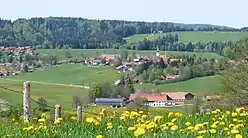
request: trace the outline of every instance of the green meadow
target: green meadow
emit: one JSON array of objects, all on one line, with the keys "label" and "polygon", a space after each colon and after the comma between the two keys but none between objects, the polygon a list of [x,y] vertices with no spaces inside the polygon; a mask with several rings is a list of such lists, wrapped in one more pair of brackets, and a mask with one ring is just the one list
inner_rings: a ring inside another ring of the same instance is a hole
[{"label": "green meadow", "polygon": [[144,34],[132,35],[134,36],[126,37],[125,40],[129,43],[136,43],[143,40],[146,38],[149,40],[153,40],[159,37],[166,36],[164,35],[170,34],[174,35],[175,33],[179,34],[179,41],[184,43],[193,42],[200,42],[198,41],[205,42],[211,41],[215,42],[222,41],[227,41],[227,40],[231,41],[235,41],[248,37],[248,32],[225,32],[211,31],[207,32],[201,31],[193,31],[189,32],[174,32],[170,33]]},{"label": "green meadow", "polygon": [[[76,59],[82,57],[88,57],[95,56],[103,54],[119,54],[121,53],[121,49],[40,49],[35,51],[41,55],[45,55],[43,56],[50,55],[55,55],[59,60],[68,59]],[[166,51],[166,55],[169,56],[180,56],[185,55],[192,56],[194,55],[198,57],[207,58],[213,58],[218,59],[222,57],[216,53],[197,52],[188,52],[170,51]],[[156,51],[154,50],[128,50],[128,53],[131,54],[135,53],[138,54],[145,56],[150,56],[155,55]],[[160,54],[163,55],[165,54],[165,51],[160,51]]]},{"label": "green meadow", "polygon": [[173,92],[180,91],[189,92],[193,93],[197,95],[201,95],[218,92],[221,90],[221,77],[219,76],[207,76],[209,77],[204,77],[196,78],[180,82],[174,83],[157,85],[149,84],[136,84],[135,87],[136,89],[143,90],[153,90],[163,92]]}]

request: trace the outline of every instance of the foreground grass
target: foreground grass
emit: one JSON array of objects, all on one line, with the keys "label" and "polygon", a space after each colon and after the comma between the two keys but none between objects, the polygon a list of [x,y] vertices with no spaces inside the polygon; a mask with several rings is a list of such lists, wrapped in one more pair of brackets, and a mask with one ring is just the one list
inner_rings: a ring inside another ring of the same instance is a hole
[{"label": "foreground grass", "polygon": [[[68,87],[64,86],[48,85],[43,84],[31,83],[31,98],[35,100],[42,96],[47,102],[48,104],[49,105],[53,107],[56,104],[60,104],[64,107],[71,107],[73,102],[73,96],[75,95],[79,96],[83,96],[87,95],[87,89]],[[0,99],[1,99],[8,102],[9,104],[14,105],[21,105],[23,100],[23,96],[22,93],[17,93],[6,90],[0,88]],[[23,81],[10,81],[2,79],[0,79],[0,85],[8,88],[14,90],[21,92],[23,91]]]},{"label": "foreground grass", "polygon": [[38,118],[33,118],[31,124],[29,125],[22,120],[22,117],[14,118],[9,121],[1,121],[0,126],[1,131],[0,136],[5,137],[27,138],[34,137],[52,137],[93,138],[122,138],[141,137],[145,138],[160,137],[168,137],[187,138],[191,137],[204,138],[209,138],[213,137],[218,138],[234,137],[237,138],[248,137],[248,133],[247,120],[248,112],[243,110],[241,107],[233,111],[222,112],[218,109],[208,113],[199,115],[200,114],[186,116],[180,113],[174,113],[172,112],[160,114],[153,114],[142,112],[133,112],[124,111],[120,114],[117,112],[113,111],[111,116],[106,115],[104,111],[98,113],[98,115],[85,118],[83,118],[83,122],[76,122],[76,116],[72,115],[69,119],[61,118],[56,119],[54,123],[49,121],[50,115],[43,114]]},{"label": "foreground grass", "polygon": [[[122,50],[118,49],[41,49],[39,50],[35,50],[41,55],[56,55],[57,58],[61,60],[64,59],[76,59],[81,57],[98,56],[96,55],[107,54],[120,54]],[[215,53],[211,53],[195,52],[186,52],[172,51],[168,51],[165,53],[169,56],[179,56],[186,55],[191,56],[195,55],[198,57],[206,58],[208,59],[212,58],[217,59],[221,58],[221,56]],[[154,56],[156,52],[155,50],[128,50],[129,55],[130,54],[134,53],[146,56]],[[160,54],[163,55],[165,54],[164,51],[160,51]],[[71,56],[68,56],[68,53],[71,53]]]},{"label": "foreground grass", "polygon": [[78,64],[66,64],[68,65],[63,65],[56,67],[55,66],[45,69],[33,72],[34,73],[28,73],[23,75],[17,76],[7,77],[10,79],[20,80],[33,81],[37,81],[49,83],[56,83],[71,84],[75,84],[82,85],[82,84],[86,85],[97,82],[106,82],[115,83],[113,82],[120,78],[121,74],[117,73],[113,67],[88,67],[84,65]]},{"label": "foreground grass", "polygon": [[179,35],[179,41],[184,43],[193,42],[199,42],[199,41],[203,42],[214,41],[212,42],[227,41],[237,41],[245,38],[248,37],[248,32],[218,32],[212,31],[206,32],[202,31],[198,31],[194,32],[192,31],[190,32],[175,32],[171,33],[153,34],[141,34],[135,35],[125,38],[125,40],[129,43],[136,43],[143,40],[146,38],[149,40],[153,40],[159,37],[166,36],[164,35],[170,34],[175,35],[173,34],[178,33]]},{"label": "foreground grass", "polygon": [[197,95],[198,94],[202,95],[203,94],[218,92],[222,89],[221,88],[220,76],[207,76],[209,77],[204,77],[196,78],[180,82],[174,83],[157,85],[149,84],[137,84],[136,83],[135,88],[141,90],[145,89],[148,90],[152,90],[168,92],[182,91],[189,92],[193,93]]}]

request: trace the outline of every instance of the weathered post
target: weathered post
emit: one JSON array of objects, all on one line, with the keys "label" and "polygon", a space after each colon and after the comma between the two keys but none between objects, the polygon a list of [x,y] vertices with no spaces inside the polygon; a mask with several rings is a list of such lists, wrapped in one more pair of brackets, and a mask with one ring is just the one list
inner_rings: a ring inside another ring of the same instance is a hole
[{"label": "weathered post", "polygon": [[61,118],[61,108],[60,104],[56,104],[55,107],[55,122],[56,120],[56,119]]},{"label": "weathered post", "polygon": [[24,95],[23,99],[24,105],[23,103],[24,115],[24,120],[28,121],[29,124],[30,120],[30,82],[24,82],[24,92],[23,90]]},{"label": "weathered post", "polygon": [[77,120],[81,122],[82,120],[82,106],[83,105],[79,104],[77,106]]}]

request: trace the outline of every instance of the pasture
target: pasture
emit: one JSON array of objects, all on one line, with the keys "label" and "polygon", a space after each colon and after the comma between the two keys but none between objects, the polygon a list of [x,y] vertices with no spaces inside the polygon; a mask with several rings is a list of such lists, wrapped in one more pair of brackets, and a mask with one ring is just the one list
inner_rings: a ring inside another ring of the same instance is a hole
[{"label": "pasture", "polygon": [[117,73],[113,67],[103,67],[105,66],[99,67],[87,67],[86,65],[78,64],[65,64],[67,65],[54,66],[46,68],[41,69],[43,70],[38,70],[32,73],[27,73],[23,75],[17,76],[12,76],[7,78],[10,79],[21,80],[32,81],[36,81],[48,83],[60,83],[65,84],[84,85],[88,85],[95,82],[99,83],[104,82],[108,82],[113,83],[120,78],[121,74]]},{"label": "pasture", "polygon": [[209,77],[204,77],[196,78],[180,82],[174,83],[157,85],[149,84],[136,84],[135,87],[136,89],[143,90],[152,90],[166,92],[171,92],[182,91],[189,92],[193,93],[197,95],[203,95],[209,93],[219,92],[221,89],[221,80],[220,76],[207,76]]},{"label": "pasture", "polygon": [[226,40],[233,41],[237,41],[244,38],[248,37],[248,32],[223,32],[211,31],[207,32],[201,31],[197,31],[193,32],[174,32],[170,33],[144,34],[132,35],[134,36],[126,37],[125,40],[129,43],[136,43],[143,40],[146,38],[149,40],[153,40],[159,37],[166,36],[164,35],[170,34],[175,35],[173,34],[178,33],[179,35],[179,41],[184,43],[193,42],[200,42],[198,41],[205,42],[211,41],[215,42],[222,41],[228,41]]},{"label": "pasture", "polygon": [[[71,107],[72,105],[73,100],[73,96],[86,96],[87,94],[87,89],[70,87],[68,86],[61,86],[51,85],[36,83],[31,83],[31,88],[30,92],[31,94],[31,98],[37,101],[38,97],[42,97],[47,101],[48,105],[53,106],[56,104],[60,104],[64,106],[65,107]],[[21,92],[23,91],[23,82],[25,81],[12,81],[1,79],[0,78],[0,82],[1,86],[20,92],[21,93],[17,93],[6,90],[0,88],[0,99],[2,99],[8,102],[9,104],[14,105],[21,105],[23,100],[23,96]],[[31,103],[34,104],[34,102]]]},{"label": "pasture", "polygon": [[[35,51],[44,56],[49,55],[55,55],[59,60],[68,59],[75,59],[89,57],[94,56],[98,56],[102,54],[119,54],[121,53],[121,49],[41,49]],[[196,55],[197,57],[208,58],[206,59],[213,58],[217,59],[221,58],[221,56],[215,53],[196,52],[188,52],[170,51],[166,51],[166,53],[169,56],[179,56],[186,55],[191,56]],[[155,55],[156,51],[154,50],[128,50],[128,53],[131,54],[136,53],[134,54],[139,54],[145,56],[150,56]],[[160,51],[160,54],[162,55],[166,54],[165,53],[164,51]]]}]

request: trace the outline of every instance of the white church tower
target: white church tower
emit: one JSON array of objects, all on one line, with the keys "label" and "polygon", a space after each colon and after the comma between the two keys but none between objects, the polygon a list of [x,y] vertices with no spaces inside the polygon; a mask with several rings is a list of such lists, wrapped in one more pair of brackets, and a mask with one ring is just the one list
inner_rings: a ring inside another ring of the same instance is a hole
[{"label": "white church tower", "polygon": [[160,56],[159,52],[159,48],[157,46],[156,56],[159,57]]}]

